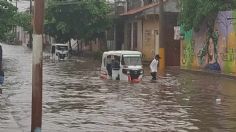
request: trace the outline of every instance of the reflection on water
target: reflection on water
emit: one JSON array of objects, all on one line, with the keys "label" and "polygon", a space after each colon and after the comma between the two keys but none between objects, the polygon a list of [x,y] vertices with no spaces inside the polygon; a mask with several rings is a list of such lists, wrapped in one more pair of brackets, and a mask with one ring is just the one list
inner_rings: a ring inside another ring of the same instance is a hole
[{"label": "reflection on water", "polygon": [[[54,62],[48,60],[44,62],[43,110],[43,131],[73,132],[82,131],[141,131],[179,131],[183,132],[188,131],[194,131],[198,132],[209,131],[236,131],[236,85],[235,81],[221,77],[216,77],[208,75],[194,74],[176,70],[167,70],[168,76],[162,77],[155,83],[150,82],[150,76],[145,76],[143,82],[139,84],[132,84],[120,81],[100,80],[99,75],[99,64],[93,61],[72,59],[68,61]],[[5,97],[1,100],[0,107],[0,112],[4,114],[0,118],[0,131],[13,120],[22,131],[30,131],[31,117],[31,51],[26,48],[15,46],[3,45],[4,56],[4,67],[6,79],[3,89]],[[216,99],[220,99],[220,103],[217,103]]]}]

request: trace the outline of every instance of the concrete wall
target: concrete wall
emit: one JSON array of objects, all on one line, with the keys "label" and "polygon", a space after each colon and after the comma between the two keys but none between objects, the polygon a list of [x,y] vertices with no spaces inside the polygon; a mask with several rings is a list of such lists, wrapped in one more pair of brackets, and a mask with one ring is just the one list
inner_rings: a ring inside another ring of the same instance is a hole
[{"label": "concrete wall", "polygon": [[129,42],[128,38],[129,40],[128,35],[128,22],[125,22],[124,27],[124,45],[122,47],[123,50],[127,50],[128,48],[128,44]]},{"label": "concrete wall", "polygon": [[155,50],[155,31],[159,31],[159,23],[157,17],[154,16],[156,15],[151,15],[153,16],[149,16],[143,19],[143,29],[142,36],[143,34],[143,39],[142,44],[143,42],[142,48],[142,52],[144,56],[143,60],[152,60],[155,54],[156,53],[159,51]]},{"label": "concrete wall", "polygon": [[208,32],[206,24],[203,24],[199,32],[187,31],[189,32],[184,32],[184,39],[181,43],[181,65],[183,68],[194,69],[206,69],[219,71],[223,73],[236,75],[236,19],[226,19],[229,18],[236,18],[236,11],[225,11],[223,12],[219,12],[217,18],[215,22],[214,32],[210,34]]},{"label": "concrete wall", "polygon": [[135,8],[141,7],[142,3],[142,0],[127,0],[127,4],[128,10],[131,10]]},{"label": "concrete wall", "polygon": [[143,40],[141,39],[143,39],[142,30],[142,26],[143,22],[142,24],[142,19],[139,19],[137,22],[138,27],[137,32],[137,49],[138,51],[142,51],[142,44]]},{"label": "concrete wall", "polygon": [[169,1],[165,4],[164,5],[164,11],[167,12],[179,12],[180,11],[179,6],[180,8],[180,4],[178,0],[167,0]]},{"label": "concrete wall", "polygon": [[[127,50],[137,50],[142,52],[144,56],[144,60],[152,60],[154,55],[157,53],[158,53],[159,49],[154,49],[158,46],[155,45],[155,32],[158,32],[159,28],[158,18],[157,15],[150,15],[143,18],[127,20],[125,23],[124,34],[124,49]],[[132,30],[133,30],[132,25],[133,23],[137,23],[137,49],[134,48],[133,42],[134,42],[133,38],[133,34],[135,34]],[[128,26],[130,24],[131,24],[131,31],[129,31]],[[159,41],[158,39],[157,41]]]},{"label": "concrete wall", "polygon": [[[139,28],[140,24],[138,24],[138,21],[139,20],[130,18],[129,20],[125,21],[124,30],[124,48],[122,49],[129,50],[139,50],[136,48],[134,48],[134,43],[135,41],[134,34],[136,34],[137,38],[136,37],[137,41],[136,39],[137,43],[137,48],[139,43],[140,45],[140,42],[138,42],[138,35],[140,35],[139,30],[140,27]],[[135,33],[134,28],[134,23],[137,23],[137,27],[137,31]]]},{"label": "concrete wall", "polygon": [[[134,16],[126,16],[126,18],[123,18],[125,22],[124,27],[124,49],[129,50],[134,50],[138,50],[142,52],[144,56],[144,61],[149,61],[153,59],[154,55],[159,53],[159,16],[158,18],[159,10],[159,6],[157,6],[145,10],[141,12],[140,12]],[[177,63],[173,64],[171,63],[167,65],[178,65],[179,67],[179,60],[180,56],[176,57],[176,54],[180,54],[179,42],[177,42],[173,40],[174,36],[172,34],[175,25],[172,24],[177,23],[176,16],[177,12],[179,12],[178,5],[178,0],[168,0],[165,4],[164,8],[165,8],[166,13],[167,11],[171,15],[167,15],[167,19],[168,21],[170,16],[171,18],[173,13],[174,19],[170,19],[171,21],[173,20],[174,22],[169,22],[170,24],[165,27],[167,29],[172,31],[164,32],[170,36],[166,37],[166,38],[170,40],[165,42],[165,43],[170,46],[168,47],[168,51],[173,51],[173,53],[167,57],[171,58],[172,60],[177,58]],[[134,33],[133,32],[133,28],[132,24],[137,21],[137,49],[133,48],[133,41],[134,43],[133,37]],[[131,23],[131,27],[129,29],[129,27]],[[179,51],[175,53],[174,51],[178,51],[177,50]]]}]

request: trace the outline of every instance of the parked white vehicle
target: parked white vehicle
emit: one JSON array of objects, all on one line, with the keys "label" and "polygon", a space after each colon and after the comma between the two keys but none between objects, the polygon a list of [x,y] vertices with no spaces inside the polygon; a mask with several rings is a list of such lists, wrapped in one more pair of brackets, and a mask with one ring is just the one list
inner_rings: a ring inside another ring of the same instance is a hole
[{"label": "parked white vehicle", "polygon": [[52,44],[51,49],[51,51],[52,57],[58,60],[63,60],[68,59],[69,55],[69,48],[68,44]]},{"label": "parked white vehicle", "polygon": [[101,71],[101,75],[99,76],[103,79],[122,80],[123,80],[136,83],[141,81],[143,76],[142,56],[142,53],[138,51],[107,51],[109,52],[104,52],[102,58]]}]

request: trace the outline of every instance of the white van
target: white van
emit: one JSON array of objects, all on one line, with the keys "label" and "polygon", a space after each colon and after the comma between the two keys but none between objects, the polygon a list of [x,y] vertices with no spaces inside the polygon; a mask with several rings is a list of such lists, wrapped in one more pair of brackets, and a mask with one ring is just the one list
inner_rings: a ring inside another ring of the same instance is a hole
[{"label": "white van", "polygon": [[51,51],[52,57],[58,60],[63,60],[68,59],[69,55],[69,48],[68,44],[52,44],[51,49]]},{"label": "white van", "polygon": [[103,79],[122,80],[123,80],[136,83],[141,81],[143,76],[142,56],[142,53],[138,51],[107,51],[109,52],[104,52],[102,57],[101,72],[100,77]]}]

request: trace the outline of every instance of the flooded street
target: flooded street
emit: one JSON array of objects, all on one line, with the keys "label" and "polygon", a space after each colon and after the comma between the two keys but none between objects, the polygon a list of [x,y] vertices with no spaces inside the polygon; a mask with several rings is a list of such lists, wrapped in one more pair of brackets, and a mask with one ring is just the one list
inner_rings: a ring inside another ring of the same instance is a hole
[{"label": "flooded street", "polygon": [[[236,132],[236,81],[228,78],[204,74],[199,74],[176,70],[168,70],[165,77],[161,77],[155,84],[150,82],[151,76],[145,76],[142,83],[136,84],[132,84],[121,81],[101,80],[99,77],[99,63],[90,60],[72,59],[67,61],[55,62],[44,59],[44,66],[43,77],[44,82],[43,87],[43,111],[42,132],[62,132],[95,131],[117,132],[126,131],[132,132],[143,131],[172,132]],[[0,132],[7,130],[25,132],[29,132],[31,128],[31,98],[32,88],[31,84],[32,58],[31,50],[25,47],[8,45],[2,45],[3,49],[3,66],[5,73],[5,82],[3,86],[3,94],[0,99]]]}]

